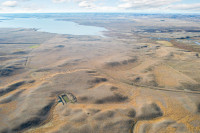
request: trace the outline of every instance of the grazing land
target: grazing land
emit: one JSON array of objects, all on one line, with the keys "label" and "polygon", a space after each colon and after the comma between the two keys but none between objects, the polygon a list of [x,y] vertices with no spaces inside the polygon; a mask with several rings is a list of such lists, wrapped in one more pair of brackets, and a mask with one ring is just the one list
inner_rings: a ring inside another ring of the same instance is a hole
[{"label": "grazing land", "polygon": [[[78,35],[60,34],[37,31],[36,29],[12,28],[0,28],[0,132],[5,133],[15,132],[36,133],[60,133],[64,132],[71,133],[165,133],[196,133],[200,132],[200,44],[200,15],[152,14],[120,14],[116,13],[98,14],[88,13],[90,14],[25,14],[26,17],[36,16],[39,18],[52,18],[58,21],[71,21],[82,25],[102,27],[108,30],[103,32],[103,36],[93,35]],[[15,17],[22,17],[24,14],[15,15]],[[59,96],[64,96],[60,99],[59,100]]]}]

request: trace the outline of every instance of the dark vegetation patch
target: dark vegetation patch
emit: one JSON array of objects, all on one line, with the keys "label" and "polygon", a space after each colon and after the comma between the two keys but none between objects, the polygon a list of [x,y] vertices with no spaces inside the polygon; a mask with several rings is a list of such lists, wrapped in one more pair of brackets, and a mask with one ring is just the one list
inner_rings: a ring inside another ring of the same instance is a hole
[{"label": "dark vegetation patch", "polygon": [[136,77],[133,82],[140,82],[142,79],[142,77]]},{"label": "dark vegetation patch", "polygon": [[158,84],[155,79],[150,81],[146,84],[149,86],[158,87]]},{"label": "dark vegetation patch", "polygon": [[1,76],[4,77],[13,75],[16,70],[22,69],[24,68],[16,65],[12,65],[10,66],[0,68],[0,78]]},{"label": "dark vegetation patch", "polygon": [[174,46],[179,48],[182,49],[189,51],[198,52],[200,52],[200,46],[195,46],[182,43],[172,40],[171,42]]},{"label": "dark vegetation patch", "polygon": [[136,111],[134,109],[130,109],[129,111],[128,109],[127,116],[133,118],[136,116]]},{"label": "dark vegetation patch", "polygon": [[190,36],[186,36],[186,37],[175,38],[178,39],[190,39],[191,37]]},{"label": "dark vegetation patch", "polygon": [[144,29],[143,32],[154,33],[168,33],[177,32],[181,32],[184,30],[180,29],[167,29],[160,27],[161,28],[148,29]]},{"label": "dark vegetation patch", "polygon": [[78,65],[78,63],[74,62],[67,62],[65,63],[64,63],[60,65],[57,66],[59,67],[72,66]]},{"label": "dark vegetation patch", "polygon": [[125,60],[121,62],[121,64],[126,65],[129,63],[128,60]]},{"label": "dark vegetation patch", "polygon": [[22,123],[18,126],[13,129],[14,132],[20,132],[26,129],[31,129],[29,128],[34,127],[44,124],[44,123],[48,117],[51,109],[53,106],[55,102],[53,101],[51,102],[47,105],[45,106],[40,110],[38,112],[36,117],[31,118],[23,123]]},{"label": "dark vegetation patch", "polygon": [[33,117],[35,118],[32,118],[25,122],[21,124],[17,127],[16,127],[12,130],[15,132],[19,132],[25,129],[39,125],[40,125],[42,121],[41,118],[37,117]]},{"label": "dark vegetation patch", "polygon": [[134,108],[128,108],[124,109],[116,109],[116,112],[120,112],[119,113],[129,117],[134,118],[136,116],[136,112]]},{"label": "dark vegetation patch", "polygon": [[192,91],[200,91],[200,84],[194,84],[182,83],[183,87],[181,87],[177,88],[181,90],[186,89]]},{"label": "dark vegetation patch", "polygon": [[88,72],[86,73],[93,74],[97,72],[93,70],[89,70],[90,71],[86,71]]},{"label": "dark vegetation patch", "polygon": [[158,105],[154,103],[150,104],[146,104],[140,109],[141,113],[140,111],[141,114],[139,115],[139,119],[146,120],[152,119],[158,117],[162,116],[163,114],[163,113]]},{"label": "dark vegetation patch", "polygon": [[115,67],[120,65],[120,62],[109,62],[108,61],[107,66]]},{"label": "dark vegetation patch", "polygon": [[189,29],[191,30],[184,30],[187,32],[200,32],[200,30],[195,30]]},{"label": "dark vegetation patch", "polygon": [[128,63],[133,63],[137,61],[137,60],[136,56],[135,58],[131,59],[128,60]]},{"label": "dark vegetation patch", "polygon": [[136,57],[131,59],[120,61],[121,62],[113,61],[115,62],[110,62],[106,63],[106,66],[109,67],[115,67],[123,65],[126,65],[130,63],[134,63],[138,60],[137,59]]},{"label": "dark vegetation patch", "polygon": [[62,64],[58,65],[58,67],[72,66],[78,65],[79,63],[80,61],[81,63],[81,59],[75,59],[73,60],[67,61]]},{"label": "dark vegetation patch", "polygon": [[135,49],[141,49],[149,47],[146,45],[142,45],[144,46],[140,46]]},{"label": "dark vegetation patch", "polygon": [[0,61],[4,61],[12,59],[12,57],[0,57]]},{"label": "dark vegetation patch", "polygon": [[3,104],[11,102],[17,99],[24,90],[22,90],[18,92],[8,97],[7,97],[4,99],[0,101],[0,104]]},{"label": "dark vegetation patch", "polygon": [[55,46],[55,48],[64,48],[66,46],[62,45],[59,45]]},{"label": "dark vegetation patch", "polygon": [[167,28],[164,28],[160,27],[158,28],[154,28],[150,29],[152,28],[147,29],[143,29],[142,33],[143,32],[154,33],[168,33],[181,32],[185,31],[186,32],[192,32],[197,33],[195,32],[200,32],[200,30],[198,29],[177,29],[169,28],[171,29]]},{"label": "dark vegetation patch", "polygon": [[25,81],[22,81],[15,83],[11,85],[4,89],[1,89],[0,92],[0,96],[2,96],[8,93],[17,89],[21,86],[25,84],[26,82]]},{"label": "dark vegetation patch", "polygon": [[52,70],[49,68],[42,68],[44,69],[39,69],[34,72],[46,72]]},{"label": "dark vegetation patch", "polygon": [[116,94],[113,96],[106,97],[102,99],[100,99],[95,101],[96,104],[102,104],[106,103],[119,102],[123,102],[129,99],[128,98],[127,96],[124,96],[120,94]]},{"label": "dark vegetation patch", "polygon": [[34,83],[35,81],[36,80],[31,80],[26,83]]},{"label": "dark vegetation patch", "polygon": [[53,101],[51,102],[40,110],[38,113],[39,116],[44,116],[48,115],[51,109],[55,102]]},{"label": "dark vegetation patch", "polygon": [[103,78],[97,77],[93,80],[87,81],[90,83],[95,84],[108,81],[106,78]]},{"label": "dark vegetation patch", "polygon": [[118,90],[118,88],[114,86],[113,85],[110,89],[111,91]]},{"label": "dark vegetation patch", "polygon": [[78,97],[78,100],[84,102],[88,101],[89,99],[89,97],[85,96],[81,96],[83,97]]},{"label": "dark vegetation patch", "polygon": [[199,58],[200,56],[197,52],[195,55],[195,56]]},{"label": "dark vegetation patch", "polygon": [[200,113],[200,102],[197,107],[197,112]]},{"label": "dark vegetation patch", "polygon": [[28,54],[28,52],[26,51],[16,51],[18,52],[13,52],[12,55],[21,55]]}]

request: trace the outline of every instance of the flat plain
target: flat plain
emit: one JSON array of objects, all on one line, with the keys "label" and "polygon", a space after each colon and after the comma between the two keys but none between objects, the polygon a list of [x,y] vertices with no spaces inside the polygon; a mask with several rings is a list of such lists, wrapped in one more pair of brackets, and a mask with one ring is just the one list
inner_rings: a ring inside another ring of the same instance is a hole
[{"label": "flat plain", "polygon": [[[200,132],[200,44],[200,15],[162,14],[157,14],[41,14],[40,17],[53,17],[58,20],[67,21],[72,21],[82,25],[89,25],[103,27],[108,30],[104,32],[104,36],[72,35],[41,32],[34,29],[12,28],[0,28],[0,132],[5,133],[15,132],[36,133],[42,133],[46,132],[55,133],[136,133],[196,133]],[[78,100],[75,102],[68,102],[64,104],[58,102],[58,96],[64,94],[72,94]]]}]

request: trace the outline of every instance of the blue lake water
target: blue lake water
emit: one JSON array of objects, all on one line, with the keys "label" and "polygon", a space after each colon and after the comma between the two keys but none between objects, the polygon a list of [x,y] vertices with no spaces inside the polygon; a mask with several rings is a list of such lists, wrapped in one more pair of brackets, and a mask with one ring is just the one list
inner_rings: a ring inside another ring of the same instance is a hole
[{"label": "blue lake water", "polygon": [[[150,37],[151,39],[156,40],[162,40],[171,41],[173,39],[169,38],[160,38],[154,37]],[[188,40],[189,40],[198,45],[200,45],[200,42],[194,41],[194,39],[188,38],[185,39]]]},{"label": "blue lake water", "polygon": [[42,31],[46,32],[62,34],[81,35],[94,35],[103,36],[103,31],[106,31],[106,29],[101,27],[91,26],[80,25],[74,22],[68,21],[60,21],[48,18],[11,18],[13,19],[8,18],[0,17],[0,28],[34,28],[39,30],[37,31]]},{"label": "blue lake water", "polygon": [[199,45],[200,45],[200,42],[194,42]]}]

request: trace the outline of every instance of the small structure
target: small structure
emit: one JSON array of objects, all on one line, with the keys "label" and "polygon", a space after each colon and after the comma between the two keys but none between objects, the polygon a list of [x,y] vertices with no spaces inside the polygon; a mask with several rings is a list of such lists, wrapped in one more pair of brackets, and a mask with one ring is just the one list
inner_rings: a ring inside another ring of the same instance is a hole
[{"label": "small structure", "polygon": [[58,103],[61,102],[64,104],[62,105],[69,103],[73,103],[77,102],[77,98],[71,93],[65,93],[58,96]]}]

